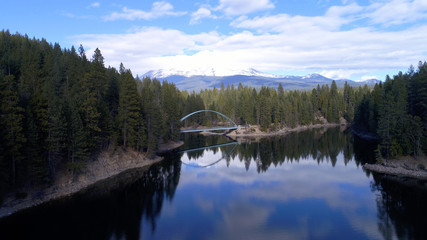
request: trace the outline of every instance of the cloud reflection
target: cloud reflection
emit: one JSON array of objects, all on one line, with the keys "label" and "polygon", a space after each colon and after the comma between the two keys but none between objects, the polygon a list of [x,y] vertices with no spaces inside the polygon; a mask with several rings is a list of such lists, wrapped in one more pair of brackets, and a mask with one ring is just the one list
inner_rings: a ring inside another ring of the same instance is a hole
[{"label": "cloud reflection", "polygon": [[[295,162],[284,162],[276,166],[271,165],[267,172],[258,173],[257,168],[261,160],[251,158],[249,170],[245,169],[246,164],[240,156],[229,157],[208,168],[182,167],[185,174],[181,174],[179,189],[190,188],[196,185],[210,189],[218,194],[222,194],[224,186],[232,186],[232,196],[230,202],[224,200],[219,203],[205,200],[203,205],[200,198],[194,199],[196,205],[204,211],[215,209],[221,212],[222,218],[216,224],[219,236],[214,238],[229,239],[242,238],[241,233],[245,234],[244,238],[265,239],[282,239],[284,235],[294,239],[309,239],[309,235],[328,236],[334,229],[333,222],[323,222],[321,226],[306,226],[306,219],[296,219],[298,228],[285,226],[281,226],[276,229],[263,229],[275,211],[274,206],[288,205],[303,201],[322,201],[330,211],[337,211],[344,217],[353,230],[362,233],[365,237],[376,239],[382,238],[377,228],[375,196],[371,194],[369,186],[371,180],[365,176],[362,170],[352,161],[345,165],[343,153],[339,153],[334,169],[328,160],[320,163],[315,159],[308,157]],[[186,153],[182,158],[183,162],[188,161],[202,165],[208,164],[224,157],[221,151],[204,150],[203,157],[190,160]]]}]

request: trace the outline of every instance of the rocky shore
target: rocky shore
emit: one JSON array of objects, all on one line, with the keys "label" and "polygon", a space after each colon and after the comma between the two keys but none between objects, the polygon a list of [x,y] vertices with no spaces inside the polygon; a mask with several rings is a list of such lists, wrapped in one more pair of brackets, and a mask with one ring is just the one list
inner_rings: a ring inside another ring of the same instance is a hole
[{"label": "rocky shore", "polygon": [[[50,186],[40,186],[36,188],[26,189],[21,189],[19,195],[25,195],[17,198],[17,193],[11,193],[6,195],[0,208],[0,218],[10,215],[18,211],[32,207],[54,200],[67,197],[89,188],[102,181],[105,181],[119,174],[132,169],[137,170],[143,169],[147,170],[149,166],[162,160],[162,157],[156,156],[153,158],[148,158],[145,154],[130,149],[124,150],[120,148],[116,150],[113,154],[109,151],[105,151],[100,154],[96,160],[90,161],[81,173],[73,176],[72,172],[68,171],[67,169],[59,170],[53,182]],[[164,151],[168,151],[181,146],[184,142],[170,142],[159,146]]]},{"label": "rocky shore", "polygon": [[294,128],[284,128],[273,131],[266,131],[268,132],[261,131],[259,126],[257,125],[253,125],[245,127],[240,127],[239,129],[231,131],[231,132],[226,134],[227,136],[234,137],[262,137],[277,136],[281,136],[294,132],[304,131],[305,130],[317,128],[340,127],[347,128],[348,125],[345,123],[323,123],[321,124],[317,124],[298,126]]},{"label": "rocky shore", "polygon": [[382,163],[370,164],[364,164],[363,168],[371,171],[384,174],[391,175],[403,178],[410,178],[423,180],[427,180],[427,157],[419,157],[415,158],[408,156],[397,159],[383,160]]}]

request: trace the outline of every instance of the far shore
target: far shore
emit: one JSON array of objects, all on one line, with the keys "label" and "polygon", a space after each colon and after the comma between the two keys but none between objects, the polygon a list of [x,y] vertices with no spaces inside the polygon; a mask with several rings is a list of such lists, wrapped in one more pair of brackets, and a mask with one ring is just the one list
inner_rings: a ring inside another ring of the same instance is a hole
[{"label": "far shore", "polygon": [[199,133],[206,136],[213,135],[225,135],[232,138],[261,138],[279,136],[284,136],[293,132],[298,132],[318,128],[342,127],[344,131],[349,125],[343,121],[342,123],[323,123],[319,124],[303,125],[292,128],[288,127],[283,128],[276,130],[261,131],[259,125],[240,126],[239,129],[230,131],[226,133],[212,132],[201,132]]},{"label": "far shore", "polygon": [[[118,148],[113,154],[107,150],[101,153],[95,161],[90,161],[86,167],[81,173],[74,176],[71,172],[65,169],[58,171],[55,178],[50,186],[41,186],[29,189],[20,189],[19,193],[24,193],[26,197],[20,198],[15,197],[16,192],[8,194],[4,197],[2,205],[0,207],[0,218],[8,216],[18,211],[26,209],[46,203],[50,201],[68,197],[91,187],[102,181],[105,181],[127,171],[134,170],[141,172],[148,170],[149,166],[159,162],[164,158],[157,156],[153,158],[148,158],[145,153],[138,152],[131,149],[126,149]],[[184,142],[181,141],[177,142],[169,142],[164,144],[160,144],[159,148],[160,152],[166,152],[172,150],[181,146]]]},{"label": "far shore", "polygon": [[246,127],[241,127],[240,129],[234,130],[229,133],[225,134],[228,136],[233,137],[262,137],[277,136],[281,136],[289,134],[289,133],[303,131],[311,129],[320,128],[336,127],[340,127],[340,126],[345,128],[349,125],[342,123],[343,124],[337,123],[324,123],[320,124],[315,124],[298,126],[293,128],[283,128],[273,131],[266,131],[268,132],[261,131],[259,126],[258,125],[254,125]]},{"label": "far shore", "polygon": [[[427,156],[420,156],[415,158],[410,156],[406,156],[398,159],[383,159],[383,163],[365,164],[362,168],[375,172],[383,174],[392,175],[403,180],[407,178],[423,180],[427,180]],[[300,126],[293,128],[285,128],[274,131],[263,132],[258,125],[253,125],[246,127],[241,127],[238,129],[225,134],[225,135],[234,139],[257,138],[255,139],[278,136],[283,136],[293,132],[297,132],[317,128],[342,127],[344,131],[349,126],[344,122],[340,123],[326,123]],[[354,134],[369,141],[377,141],[378,139],[369,134],[357,134],[353,131]],[[223,133],[202,132],[203,135],[222,135]]]}]

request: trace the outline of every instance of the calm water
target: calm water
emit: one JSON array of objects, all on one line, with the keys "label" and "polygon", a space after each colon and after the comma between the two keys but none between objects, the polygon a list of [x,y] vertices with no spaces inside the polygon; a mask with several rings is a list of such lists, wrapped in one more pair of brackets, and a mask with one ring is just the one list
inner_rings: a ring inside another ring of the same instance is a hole
[{"label": "calm water", "polygon": [[224,137],[203,137],[199,135],[184,135],[186,145],[180,150],[187,150],[212,145],[227,144],[219,147],[176,153],[166,156],[167,160],[153,167],[147,173],[133,172],[122,175],[119,179],[109,182],[78,196],[31,209],[0,220],[0,239],[223,239],[427,239],[427,185],[424,181],[402,185],[389,178],[364,171],[361,166],[373,159],[372,146],[354,138],[351,133],[334,129],[318,129],[294,134],[279,138],[247,141],[237,144]]}]

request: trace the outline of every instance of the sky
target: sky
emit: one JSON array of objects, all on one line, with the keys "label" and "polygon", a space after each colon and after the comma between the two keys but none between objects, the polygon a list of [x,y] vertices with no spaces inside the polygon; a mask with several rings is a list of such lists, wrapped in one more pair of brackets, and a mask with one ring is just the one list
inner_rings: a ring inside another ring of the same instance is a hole
[{"label": "sky", "polygon": [[26,34],[31,38],[44,39],[52,43],[58,43],[64,48],[83,46],[88,57],[92,57],[94,49],[99,48],[105,59],[105,65],[118,68],[121,62],[135,74],[142,75],[150,70],[169,69],[189,70],[202,68],[231,69],[239,70],[253,68],[259,71],[280,75],[304,75],[312,73],[318,73],[330,78],[360,80],[375,78],[383,81],[387,73],[391,76],[401,71],[406,72],[411,64],[417,66],[419,61],[427,61],[427,0],[356,0],[200,0],[196,1],[180,0],[151,1],[147,0],[80,0],[68,1],[48,0],[30,1],[18,0],[10,1],[0,0],[1,11],[0,18],[0,30],[8,30],[12,33]]}]

